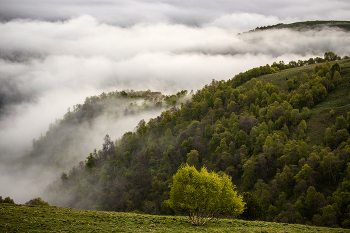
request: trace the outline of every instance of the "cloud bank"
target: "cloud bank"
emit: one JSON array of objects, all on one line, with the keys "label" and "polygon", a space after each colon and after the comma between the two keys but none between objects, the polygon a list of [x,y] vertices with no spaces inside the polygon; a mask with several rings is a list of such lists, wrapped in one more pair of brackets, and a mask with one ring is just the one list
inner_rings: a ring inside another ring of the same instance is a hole
[{"label": "cloud bank", "polygon": [[[289,61],[323,55],[325,51],[332,51],[341,56],[348,55],[350,51],[349,32],[332,29],[300,32],[285,30],[264,31],[239,35],[227,25],[240,18],[224,16],[202,27],[193,27],[185,25],[161,23],[153,24],[137,24],[127,28],[100,23],[91,16],[87,15],[65,21],[54,22],[18,19],[0,24],[0,92],[3,104],[41,101],[37,98],[53,91],[78,92],[89,92],[93,89],[99,91],[120,89],[150,89],[170,93],[185,89],[199,89],[213,79],[227,79],[250,68],[281,60]],[[77,100],[64,94],[60,102],[66,99]],[[259,16],[255,16],[254,19],[261,20]],[[76,103],[70,101],[68,106]],[[272,21],[277,19],[271,17]]]},{"label": "cloud bank", "polygon": [[15,138],[24,138],[20,142],[29,141],[44,132],[50,122],[63,115],[68,107],[84,101],[85,97],[110,91],[127,89],[142,90],[150,89],[168,94],[185,89],[198,90],[213,79],[228,79],[239,73],[254,67],[282,60],[286,61],[302,59],[323,55],[325,51],[332,51],[341,56],[350,54],[350,36],[348,32],[327,29],[320,31],[299,32],[287,30],[266,31],[237,35],[235,30],[226,27],[224,22],[232,20],[225,16],[202,27],[193,27],[185,25],[164,23],[148,24],[137,24],[127,28],[100,23],[94,17],[87,15],[65,21],[54,22],[18,19],[0,24],[0,93],[3,105],[2,112],[5,116],[0,123],[4,126],[0,132],[1,138],[6,138],[2,144],[10,146],[9,142]]},{"label": "cloud bank", "polygon": [[[232,15],[232,18],[239,17],[238,21],[234,21],[234,27],[244,20],[243,25],[250,26],[244,30],[252,29],[250,25],[259,26],[267,26],[263,23],[270,22],[269,19],[274,18],[271,22],[275,22],[276,17],[280,22],[286,23],[293,21],[318,20],[349,20],[350,4],[347,0],[312,0],[308,1],[294,0],[288,0],[284,1],[274,0],[263,1],[257,0],[240,1],[236,0],[226,1],[222,0],[214,1],[207,0],[199,1],[190,0],[186,1],[166,0],[157,1],[153,0],[106,0],[102,1],[88,0],[34,0],[30,1],[24,0],[0,0],[0,20],[10,20],[18,18],[27,18],[52,21],[61,20],[65,20],[87,14],[92,16],[102,22],[115,25],[126,27],[140,23],[155,23],[164,22],[174,24],[181,24],[201,26],[225,15]],[[257,22],[255,16],[260,15],[267,18]],[[242,17],[242,13],[248,15]],[[238,28],[242,28],[241,24]]]}]

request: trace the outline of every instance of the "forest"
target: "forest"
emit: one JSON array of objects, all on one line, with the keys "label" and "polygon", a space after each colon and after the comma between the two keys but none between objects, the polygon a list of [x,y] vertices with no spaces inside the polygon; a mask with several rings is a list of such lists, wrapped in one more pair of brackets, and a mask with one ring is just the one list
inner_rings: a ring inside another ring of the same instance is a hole
[{"label": "forest", "polygon": [[[101,149],[92,151],[89,156],[67,172],[63,172],[60,177],[49,186],[44,197],[51,205],[68,206],[73,208],[169,215],[177,214],[163,203],[168,199],[173,176],[181,165],[186,164],[192,165],[199,169],[205,166],[208,170],[229,175],[237,189],[245,198],[248,207],[240,218],[290,223],[311,224],[321,226],[350,228],[350,138],[349,134],[350,126],[349,88],[350,62],[349,57],[342,58],[331,52],[326,52],[324,58],[311,58],[305,61],[293,61],[286,64],[282,61],[248,70],[226,81],[213,81],[194,94],[184,91],[172,96],[162,96],[160,103],[167,103],[168,110],[162,112],[161,115],[148,121],[141,120],[134,131],[126,132],[121,138],[113,140],[106,134]],[[89,108],[95,99],[99,101],[114,95],[128,97],[132,93],[123,91],[89,98],[85,101],[84,105],[77,105],[72,111],[68,111],[63,120],[51,126],[47,134],[41,138],[33,141],[32,157],[45,139],[49,140],[51,133],[62,124],[76,124],[99,113],[100,108]],[[180,101],[181,96],[189,96],[189,100]]]},{"label": "forest", "polygon": [[106,122],[115,122],[134,116],[138,116],[143,113],[158,113],[175,105],[180,101],[184,101],[189,98],[186,91],[182,91],[172,95],[164,95],[160,92],[125,90],[105,93],[95,96],[86,97],[84,103],[74,105],[72,109],[68,108],[67,112],[62,119],[58,119],[49,125],[48,130],[45,135],[41,135],[38,139],[33,138],[31,149],[27,151],[24,157],[20,157],[16,162],[22,165],[22,169],[28,168],[36,164],[40,164],[43,169],[48,168],[53,171],[60,172],[71,169],[72,164],[79,163],[80,160],[85,157],[84,153],[88,153],[83,148],[88,144],[93,142],[90,134],[97,131],[95,128],[101,127],[101,124],[109,124]]}]

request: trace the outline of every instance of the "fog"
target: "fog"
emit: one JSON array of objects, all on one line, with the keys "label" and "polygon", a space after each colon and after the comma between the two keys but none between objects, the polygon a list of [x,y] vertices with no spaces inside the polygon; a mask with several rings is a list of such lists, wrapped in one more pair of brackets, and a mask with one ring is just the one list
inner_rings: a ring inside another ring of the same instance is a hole
[{"label": "fog", "polygon": [[124,27],[140,23],[161,23],[181,24],[201,26],[225,15],[234,18],[239,18],[238,21],[232,21],[233,25],[232,27],[247,30],[260,26],[264,26],[276,23],[276,19],[281,22],[285,23],[297,21],[316,20],[349,20],[350,4],[348,0],[311,0],[307,1],[295,0],[270,0],[266,1],[256,0],[249,0],[245,1],[233,0],[228,1],[220,0],[215,1],[207,0],[198,1],[192,0],[185,1],[167,0],[106,0],[102,1],[86,0],[10,0],[0,0],[0,20],[11,20],[17,18],[27,18],[52,21],[59,20],[66,20],[73,17],[78,17],[84,14],[88,14],[103,22]]},{"label": "fog", "polygon": [[[14,159],[21,158],[31,147],[32,139],[45,135],[50,123],[63,116],[75,104],[83,103],[86,97],[111,91],[127,89],[160,91],[165,94],[172,94],[182,90],[198,90],[213,79],[226,80],[231,78],[236,74],[255,67],[281,61],[302,60],[318,56],[323,57],[324,52],[332,51],[341,56],[350,54],[350,33],[329,28],[299,32],[288,30],[277,30],[238,34],[256,27],[299,20],[306,20],[304,15],[309,14],[309,19],[334,19],[347,20],[349,13],[349,3],[345,1],[316,1],[312,12],[301,0],[293,4],[289,1],[267,1],[262,7],[262,1],[247,1],[244,5],[236,0],[228,4],[223,1],[205,1],[199,6],[196,1],[105,1],[101,4],[94,1],[32,1],[30,6],[25,0],[6,1],[0,0],[0,85],[0,196],[10,196],[17,203],[23,203],[39,195],[47,184],[60,175],[57,171],[47,171],[39,164],[24,172],[13,164]],[[118,119],[106,115],[93,121],[92,127],[80,128],[86,144],[81,148],[72,148],[71,155],[79,154],[70,167],[77,165],[76,161],[84,160],[94,148],[101,149],[104,135],[109,134],[114,141],[126,131],[132,131],[140,120],[157,117],[161,111],[155,111]]]},{"label": "fog", "polygon": [[[35,158],[30,162],[30,166],[20,163],[20,157],[12,161],[7,157],[0,159],[1,183],[0,192],[4,197],[9,196],[17,203],[25,203],[31,199],[39,196],[45,198],[44,192],[49,184],[60,177],[63,171],[68,173],[73,166],[78,166],[79,161],[84,161],[87,156],[92,152],[95,147],[97,150],[102,149],[103,139],[108,132],[112,139],[116,139],[122,136],[126,132],[134,129],[141,119],[147,120],[158,115],[162,112],[158,111],[145,112],[132,116],[126,116],[119,119],[109,115],[103,115],[94,120],[92,125],[87,123],[74,128],[74,132],[70,131],[77,138],[68,146],[70,147],[61,149],[69,152],[56,161],[57,156],[51,164],[45,156],[52,154],[44,148],[40,158]],[[30,145],[22,145],[16,142],[10,142],[6,145],[17,145],[21,147],[11,150],[2,144],[1,147],[7,149],[7,152],[17,152],[16,156],[25,154],[23,150]],[[66,139],[61,137],[57,139],[56,143],[63,145],[62,141]],[[32,130],[28,127],[20,131]],[[59,166],[55,165],[54,161],[59,162]],[[48,150],[53,149],[49,146]],[[63,153],[57,153],[60,155]]]}]

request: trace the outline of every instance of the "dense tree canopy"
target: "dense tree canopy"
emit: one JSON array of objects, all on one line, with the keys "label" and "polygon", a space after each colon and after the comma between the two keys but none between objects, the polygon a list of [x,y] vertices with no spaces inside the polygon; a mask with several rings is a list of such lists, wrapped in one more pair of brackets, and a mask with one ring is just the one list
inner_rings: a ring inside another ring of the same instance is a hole
[{"label": "dense tree canopy", "polygon": [[[281,62],[275,65],[259,67],[237,75],[232,79],[225,81],[213,81],[192,95],[191,101],[185,101],[179,106],[163,112],[160,116],[146,122],[141,120],[134,132],[127,132],[119,139],[113,142],[114,147],[108,146],[92,153],[86,160],[75,167],[66,175],[52,183],[45,198],[51,205],[61,205],[80,208],[121,211],[135,211],[153,214],[176,214],[173,210],[164,206],[164,201],[169,199],[171,194],[169,185],[173,182],[173,176],[183,164],[188,163],[199,169],[205,166],[209,175],[213,172],[230,176],[237,187],[237,193],[253,193],[258,200],[251,196],[245,196],[252,203],[261,203],[264,214],[259,217],[260,220],[328,226],[350,226],[348,195],[350,191],[350,141],[349,137],[350,117],[349,98],[340,98],[348,94],[349,60],[325,62],[317,57],[314,65],[298,62],[295,69]],[[334,105],[330,105],[325,101],[333,101]],[[245,218],[254,218],[249,213]],[[329,114],[333,107],[333,117]]]}]

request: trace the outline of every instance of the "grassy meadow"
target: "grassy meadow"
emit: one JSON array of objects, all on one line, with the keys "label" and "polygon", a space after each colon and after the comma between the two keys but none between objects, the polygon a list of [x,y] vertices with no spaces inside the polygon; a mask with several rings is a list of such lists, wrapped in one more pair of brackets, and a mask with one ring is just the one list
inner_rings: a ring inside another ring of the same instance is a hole
[{"label": "grassy meadow", "polygon": [[338,228],[331,228],[319,227],[295,224],[279,223],[256,221],[248,221],[233,219],[221,219],[214,223],[200,227],[191,225],[187,217],[177,216],[167,216],[147,215],[131,213],[108,212],[104,211],[81,210],[52,206],[40,206],[28,205],[6,204],[0,204],[0,232],[257,232],[283,232],[287,233],[298,232],[350,232],[350,230]]}]

